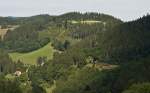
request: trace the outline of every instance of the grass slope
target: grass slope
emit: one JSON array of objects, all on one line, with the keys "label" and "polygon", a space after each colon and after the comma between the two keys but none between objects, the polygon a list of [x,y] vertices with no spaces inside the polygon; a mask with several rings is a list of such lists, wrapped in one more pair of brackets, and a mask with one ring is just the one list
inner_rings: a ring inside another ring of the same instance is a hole
[{"label": "grass slope", "polygon": [[39,49],[35,51],[27,53],[11,53],[9,54],[12,59],[12,60],[16,62],[17,60],[21,60],[23,63],[28,64],[35,65],[36,63],[37,58],[41,56],[42,58],[42,56],[46,56],[48,60],[52,59],[53,57],[54,50],[52,46],[51,47],[51,43],[48,44],[42,48]]}]

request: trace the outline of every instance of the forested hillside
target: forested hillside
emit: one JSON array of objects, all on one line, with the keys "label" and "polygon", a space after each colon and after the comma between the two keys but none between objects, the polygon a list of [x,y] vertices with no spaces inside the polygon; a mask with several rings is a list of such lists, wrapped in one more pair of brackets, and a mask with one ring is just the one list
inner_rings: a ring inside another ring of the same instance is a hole
[{"label": "forested hillside", "polygon": [[150,16],[148,15],[149,16],[144,16],[144,17],[139,19],[132,22],[128,22],[120,25],[116,27],[110,31],[104,34],[104,37],[101,42],[101,47],[103,47],[104,55],[105,57],[105,54],[107,58],[105,59],[112,61],[124,62],[128,61],[132,59],[139,59],[148,55],[149,55],[150,51],[149,49],[150,47],[150,26],[149,28],[150,22]]},{"label": "forested hillside", "polygon": [[[149,93],[150,89],[150,70],[149,66],[150,54],[150,16],[148,15],[142,17],[136,20],[128,22],[124,22],[112,16],[103,14],[95,13],[84,13],[72,12],[57,16],[43,15],[39,15],[30,17],[22,18],[13,18],[13,20],[8,18],[0,18],[0,26],[6,21],[6,29],[8,25],[9,26],[17,25],[18,27],[7,32],[3,39],[0,42],[0,83],[0,92],[5,93],[26,93]],[[14,87],[14,91],[10,90]]]},{"label": "forested hillside", "polygon": [[[51,30],[59,29],[63,29],[71,31],[71,32],[66,32],[66,33],[71,35],[74,37],[86,37],[82,34],[87,35],[91,33],[89,32],[90,31],[84,32],[84,28],[86,31],[88,26],[84,26],[78,27],[78,25],[74,25],[76,26],[74,27],[71,26],[75,26],[68,22],[70,21],[77,20],[81,21],[82,20],[96,20],[107,23],[107,26],[111,27],[111,25],[113,25],[121,22],[121,21],[116,19],[113,17],[107,15],[94,13],[88,13],[84,14],[76,13],[68,13],[70,14],[59,15],[61,16],[56,16],[42,15],[34,16],[27,18],[23,18],[18,21],[19,18],[13,19],[14,21],[12,22],[17,23],[14,25],[18,25],[20,26],[12,31],[8,31],[5,37],[4,38],[3,43],[2,41],[3,46],[2,48],[12,51],[23,52],[27,52],[35,50],[42,47],[48,43],[49,43],[50,39],[46,37],[40,38],[39,35],[40,32],[46,30],[50,27],[54,27],[56,28]],[[103,27],[103,23],[100,24],[102,24],[100,28],[99,26],[95,27],[92,26],[89,28],[93,29],[94,32],[96,29],[100,31]],[[80,31],[73,32],[73,29],[78,30]],[[12,21],[12,19],[5,18],[7,19],[4,20],[7,20]],[[9,25],[12,25],[11,21]],[[80,30],[83,30],[82,33]],[[83,17],[86,16],[87,14],[87,17]],[[3,22],[3,20],[0,20],[1,21]],[[111,23],[112,21],[113,23],[113,24]],[[106,18],[108,17],[109,19]],[[73,35],[76,34],[78,35]],[[78,33],[76,32],[80,32]],[[49,37],[51,37],[50,35]],[[72,15],[74,16],[71,16]],[[96,17],[93,17],[94,16]],[[66,19],[67,18],[69,19]]]}]

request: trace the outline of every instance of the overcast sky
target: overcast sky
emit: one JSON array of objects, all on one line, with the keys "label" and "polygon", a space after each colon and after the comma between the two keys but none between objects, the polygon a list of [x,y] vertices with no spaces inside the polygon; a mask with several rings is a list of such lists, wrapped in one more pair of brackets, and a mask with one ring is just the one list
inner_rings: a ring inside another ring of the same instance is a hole
[{"label": "overcast sky", "polygon": [[109,14],[122,19],[122,20],[127,21],[135,19],[145,14],[150,13],[150,0],[0,0],[0,16],[30,16],[40,14],[44,14],[57,15],[62,14],[68,12],[76,11],[83,12],[97,12],[102,13]]}]

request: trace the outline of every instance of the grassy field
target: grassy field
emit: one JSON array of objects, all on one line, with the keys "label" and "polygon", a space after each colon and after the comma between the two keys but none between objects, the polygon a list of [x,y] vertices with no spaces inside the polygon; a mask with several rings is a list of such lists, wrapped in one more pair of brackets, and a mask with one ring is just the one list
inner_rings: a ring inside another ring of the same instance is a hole
[{"label": "grassy field", "polygon": [[18,25],[10,26],[9,24],[9,27],[4,29],[3,30],[0,25],[0,29],[0,36],[2,40],[6,34],[8,30],[12,31],[18,27],[20,27]]},{"label": "grassy field", "polygon": [[5,34],[7,33],[8,29],[0,29],[0,35],[1,39],[3,39]]},{"label": "grassy field", "polygon": [[73,21],[69,21],[73,24],[92,24],[99,23],[103,23],[101,21],[91,20],[78,21],[72,20]]},{"label": "grassy field", "polygon": [[26,64],[35,65],[38,57],[41,57],[46,56],[48,60],[52,59],[53,57],[54,50],[52,46],[51,47],[51,43],[48,44],[42,48],[39,49],[35,51],[27,53],[11,53],[9,54],[12,59],[12,60],[16,62],[16,61],[20,60],[24,63]]}]

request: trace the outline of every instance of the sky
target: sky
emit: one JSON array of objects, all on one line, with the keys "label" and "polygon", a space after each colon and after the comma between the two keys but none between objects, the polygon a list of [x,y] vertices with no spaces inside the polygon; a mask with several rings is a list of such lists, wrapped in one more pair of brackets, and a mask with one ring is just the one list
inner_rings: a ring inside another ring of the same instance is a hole
[{"label": "sky", "polygon": [[148,13],[150,13],[150,0],[0,0],[0,16],[15,16],[20,17],[36,15],[41,14],[59,15],[68,12],[75,12],[73,11],[82,12],[95,12],[107,14],[112,15],[123,20],[124,21],[128,21],[136,19]]}]

